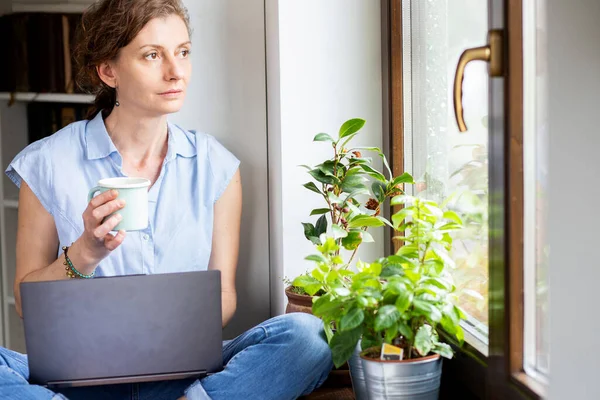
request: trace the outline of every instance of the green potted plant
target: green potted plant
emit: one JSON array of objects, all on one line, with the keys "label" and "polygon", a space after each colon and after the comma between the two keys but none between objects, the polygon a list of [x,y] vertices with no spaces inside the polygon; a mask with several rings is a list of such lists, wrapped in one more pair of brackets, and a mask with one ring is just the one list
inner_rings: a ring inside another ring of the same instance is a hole
[{"label": "green potted plant", "polygon": [[[317,246],[319,253],[311,257],[317,264],[314,270],[322,286],[322,294],[313,301],[313,313],[322,319],[333,355],[334,365],[339,366],[355,355],[350,367],[357,400],[371,398],[399,399],[417,395],[421,399],[437,399],[441,375],[441,357],[451,358],[454,352],[447,341],[463,342],[464,334],[459,322],[466,316],[452,301],[455,289],[450,272],[455,266],[450,254],[453,239],[451,234],[462,229],[462,220],[454,211],[442,210],[435,202],[406,195],[393,197],[391,204],[405,206],[392,217],[394,230],[407,233],[396,238],[403,241],[403,245],[395,254],[370,263],[357,262],[357,272],[338,269],[336,255],[338,245],[332,237],[322,238],[323,244]],[[403,359],[398,361],[385,361],[380,359],[381,349],[384,343],[392,344],[403,349]]]},{"label": "green potted plant", "polygon": [[[364,120],[356,118],[347,121],[342,124],[336,139],[326,133],[318,133],[312,141],[327,143],[332,147],[332,156],[314,167],[303,166],[313,179],[302,186],[322,197],[323,205],[311,211],[310,216],[317,218],[315,223],[309,222],[303,223],[305,237],[316,245],[323,245],[322,234],[329,234],[338,246],[335,256],[335,269],[347,269],[351,264],[361,244],[374,241],[372,237],[367,231],[370,227],[392,226],[390,222],[381,216],[381,206],[386,199],[403,193],[403,184],[414,182],[410,174],[393,177],[386,158],[379,148],[353,146],[352,141],[365,124]],[[287,312],[312,312],[312,296],[321,293],[323,288],[318,270],[295,277],[292,281],[286,280],[288,285],[285,291],[288,298]],[[382,159],[388,177],[373,167],[371,158],[362,155],[368,152],[374,154]],[[345,261],[339,249],[345,249],[350,253]]]}]

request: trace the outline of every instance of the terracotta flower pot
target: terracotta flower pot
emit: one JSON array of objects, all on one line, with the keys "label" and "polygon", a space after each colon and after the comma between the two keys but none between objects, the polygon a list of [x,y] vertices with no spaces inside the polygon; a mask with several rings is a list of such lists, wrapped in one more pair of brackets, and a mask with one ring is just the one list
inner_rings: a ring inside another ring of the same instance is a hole
[{"label": "terracotta flower pot", "polygon": [[291,289],[291,286],[289,286],[285,289],[285,293],[288,299],[288,303],[286,309],[286,313],[298,312],[302,312],[312,314],[312,296],[294,293]]}]

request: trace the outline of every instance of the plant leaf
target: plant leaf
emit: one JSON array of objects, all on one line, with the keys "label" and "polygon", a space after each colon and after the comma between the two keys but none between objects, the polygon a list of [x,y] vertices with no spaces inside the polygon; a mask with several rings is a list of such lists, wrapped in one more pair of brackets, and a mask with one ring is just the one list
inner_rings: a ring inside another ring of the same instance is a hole
[{"label": "plant leaf", "polygon": [[314,137],[313,141],[317,142],[318,141],[329,141],[333,142],[334,140],[329,134],[325,133],[319,133]]},{"label": "plant leaf", "polygon": [[314,182],[309,182],[302,185],[306,188],[316,193],[322,194],[322,193],[315,184]]},{"label": "plant leaf", "polygon": [[421,356],[427,356],[431,351],[433,347],[432,334],[432,330],[431,326],[427,325],[422,325],[417,331],[415,338],[414,346],[415,348]]},{"label": "plant leaf", "polygon": [[371,186],[372,191],[378,202],[381,203],[385,200],[387,186],[383,183],[379,181],[374,181]]},{"label": "plant leaf", "polygon": [[322,263],[326,263],[327,261],[326,257],[321,254],[313,254],[306,257],[305,256],[305,260],[318,262]]},{"label": "plant leaf", "polygon": [[393,324],[397,322],[400,317],[400,314],[397,309],[394,305],[384,305],[379,309],[375,318],[374,327],[375,331],[378,332],[390,327]]},{"label": "plant leaf", "polygon": [[384,175],[370,166],[366,164],[360,164],[361,168],[368,173],[368,175],[384,183],[388,183]]},{"label": "plant leaf", "polygon": [[312,296],[316,293],[322,288],[322,284],[317,280],[311,276],[307,275],[300,275],[292,282],[293,286],[300,287],[304,289],[306,293]]},{"label": "plant leaf", "polygon": [[360,327],[346,331],[339,331],[335,333],[330,343],[330,346],[332,353],[334,365],[338,368],[348,361],[352,355],[360,338],[362,331]]},{"label": "plant leaf", "polygon": [[363,322],[364,318],[364,312],[362,309],[354,307],[349,310],[347,314],[343,316],[340,322],[340,326],[339,327],[341,331],[351,330],[359,326]]},{"label": "plant leaf", "polygon": [[334,334],[332,329],[331,324],[324,321],[324,329],[328,343],[330,343]]},{"label": "plant leaf", "polygon": [[410,306],[413,300],[414,296],[412,292],[407,289],[404,290],[400,292],[395,304],[398,311],[401,313],[405,312]]},{"label": "plant leaf", "polygon": [[339,133],[339,137],[340,139],[346,137],[355,133],[359,131],[364,125],[366,121],[365,120],[356,118],[357,119],[351,119],[345,122],[341,127]]},{"label": "plant leaf", "polygon": [[376,217],[363,214],[358,215],[350,221],[349,220],[348,226],[349,228],[372,227],[381,227],[385,223]]},{"label": "plant leaf", "polygon": [[344,296],[349,296],[351,293],[352,292],[348,289],[344,287],[338,287],[332,290],[339,296],[346,297]]},{"label": "plant leaf", "polygon": [[310,240],[310,237],[314,237],[318,236],[315,231],[315,227],[313,224],[309,223],[302,223],[302,224],[304,228],[304,234],[306,238]]},{"label": "plant leaf", "polygon": [[[334,239],[344,238],[348,236],[348,232],[341,227],[337,224],[332,224],[331,229],[332,227],[332,232]],[[342,243],[343,245],[343,240]]]},{"label": "plant leaf", "polygon": [[374,240],[371,234],[365,231],[361,231],[362,235],[362,242],[365,243],[370,243],[374,242]]},{"label": "plant leaf", "polygon": [[364,190],[367,188],[364,184],[365,178],[359,175],[349,175],[351,176],[346,176],[341,185],[342,191],[346,193],[352,193],[355,197],[354,191],[359,190]]},{"label": "plant leaf", "polygon": [[426,317],[434,323],[440,322],[441,318],[442,318],[442,314],[438,308],[430,303],[421,299],[414,299],[412,304],[414,305],[415,310]]},{"label": "plant leaf", "polygon": [[443,215],[443,218],[451,220],[457,223],[458,224],[462,225],[462,220],[458,215],[458,214],[453,211],[445,211]]},{"label": "plant leaf", "polygon": [[414,334],[410,327],[403,321],[399,321],[397,325],[398,325],[398,329],[401,334],[408,340],[412,340],[414,336]]},{"label": "plant leaf", "polygon": [[317,221],[315,227],[315,231],[316,235],[314,236],[319,236],[327,231],[327,222],[326,215],[322,215]]},{"label": "plant leaf", "polygon": [[326,184],[336,184],[336,185],[340,183],[340,181],[337,177],[328,175],[323,172],[322,170],[317,168],[317,169],[310,170],[309,173],[313,178],[319,182]]},{"label": "plant leaf", "polygon": [[392,180],[392,186],[396,186],[403,183],[413,184],[415,183],[413,178],[411,174],[410,174],[406,172],[401,175],[396,177]]},{"label": "plant leaf", "polygon": [[328,208],[321,208],[317,209],[313,209],[310,214],[311,216],[314,215],[319,215],[324,214],[330,212],[330,209]]},{"label": "plant leaf", "polygon": [[398,325],[399,324],[395,323],[393,325],[385,330],[385,342],[391,344],[393,340],[397,337],[398,333]]},{"label": "plant leaf", "polygon": [[357,231],[352,231],[348,232],[347,236],[342,239],[342,245],[345,249],[350,250],[354,250],[359,247],[359,246],[362,242],[362,237],[361,232]]},{"label": "plant leaf", "polygon": [[335,310],[341,307],[342,303],[340,299],[334,298],[329,294],[324,295],[319,297],[314,300],[312,307],[313,314],[316,316],[322,317]]},{"label": "plant leaf", "polygon": [[452,359],[454,354],[454,353],[451,347],[447,344],[438,342],[434,346],[432,350],[434,352],[445,358]]},{"label": "plant leaf", "polygon": [[412,202],[414,198],[412,196],[404,195],[399,195],[393,197],[390,202],[391,205],[399,205],[408,203]]}]

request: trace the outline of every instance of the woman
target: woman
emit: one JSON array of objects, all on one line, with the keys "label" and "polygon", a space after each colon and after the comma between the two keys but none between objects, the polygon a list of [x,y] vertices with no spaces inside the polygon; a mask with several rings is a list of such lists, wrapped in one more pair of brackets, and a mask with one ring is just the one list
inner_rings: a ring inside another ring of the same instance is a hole
[{"label": "woman", "polygon": [[[90,119],[72,124],[51,136],[28,146],[10,164],[6,173],[20,187],[16,277],[14,290],[17,309],[20,313],[19,283],[23,282],[66,279],[64,245],[73,268],[82,275],[99,276],[215,269],[221,270],[223,326],[232,318],[236,307],[235,273],[237,260],[242,196],[238,160],[211,136],[184,130],[167,122],[167,115],[181,109],[191,72],[189,20],[185,9],[178,0],[102,0],[84,14],[81,43],[78,48],[81,85],[96,94],[95,109]],[[187,380],[65,389],[56,394],[45,388],[28,384],[27,356],[0,348],[0,398],[57,399],[66,397],[72,399],[176,399],[184,396],[190,399],[292,399],[312,391],[324,381],[332,366],[330,352],[317,319],[304,313],[274,317],[223,345],[224,370],[201,380]],[[86,192],[100,179],[114,176],[135,176],[149,179],[149,226],[145,231],[110,234],[119,221],[118,213],[103,222],[104,217],[124,207],[114,191],[104,192],[85,205]]]}]

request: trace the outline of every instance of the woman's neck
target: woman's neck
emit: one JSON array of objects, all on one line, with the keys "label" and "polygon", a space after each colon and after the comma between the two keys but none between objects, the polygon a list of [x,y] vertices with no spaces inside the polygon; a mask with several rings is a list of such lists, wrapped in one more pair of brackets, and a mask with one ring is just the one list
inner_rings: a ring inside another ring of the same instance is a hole
[{"label": "woman's neck", "polygon": [[115,107],[109,116],[104,120],[106,128],[112,140],[122,157],[127,160],[127,163],[142,167],[152,161],[158,159],[162,160],[166,156],[168,135],[167,120],[166,116],[152,117],[140,117],[122,107]]}]

